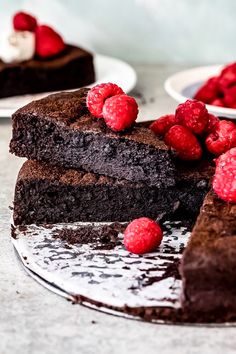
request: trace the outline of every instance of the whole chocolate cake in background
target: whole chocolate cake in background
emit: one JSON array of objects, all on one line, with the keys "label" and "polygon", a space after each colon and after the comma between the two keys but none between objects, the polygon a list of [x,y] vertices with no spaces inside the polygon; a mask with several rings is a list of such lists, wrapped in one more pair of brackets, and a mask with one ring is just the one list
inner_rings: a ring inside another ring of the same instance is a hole
[{"label": "whole chocolate cake in background", "polygon": [[[137,228],[140,232],[139,220],[149,222],[150,229],[146,231],[152,239],[146,252],[153,250],[157,245],[151,233],[158,225],[156,221],[160,215],[167,219],[187,219],[195,225],[181,262],[180,273],[183,281],[182,298],[182,310],[185,317],[197,321],[232,320],[236,318],[236,312],[234,302],[234,285],[236,278],[234,270],[234,259],[235,211],[236,193],[232,177],[236,174],[235,125],[231,122],[221,121],[208,113],[204,104],[198,101],[190,100],[178,106],[175,115],[167,115],[152,123],[135,123],[138,112],[137,103],[132,97],[125,95],[116,84],[99,84],[89,91],[85,88],[72,93],[59,93],[31,103],[17,111],[13,116],[13,133],[10,145],[10,151],[18,156],[30,158],[20,170],[16,185],[14,204],[14,222],[19,225],[82,221],[130,221],[136,218]],[[216,171],[213,160],[213,154],[218,155]],[[126,249],[128,230],[131,221],[124,234]],[[158,237],[161,242],[161,232],[158,228]],[[131,241],[138,235],[133,232]],[[133,253],[144,253],[137,249]]]},{"label": "whole chocolate cake in background", "polygon": [[15,15],[13,19],[13,32],[0,43],[0,98],[35,93],[46,92],[78,88],[95,82],[95,74],[93,62],[93,55],[87,51],[76,46],[64,43],[63,39],[55,30],[48,26],[39,24],[34,16],[21,12]]}]

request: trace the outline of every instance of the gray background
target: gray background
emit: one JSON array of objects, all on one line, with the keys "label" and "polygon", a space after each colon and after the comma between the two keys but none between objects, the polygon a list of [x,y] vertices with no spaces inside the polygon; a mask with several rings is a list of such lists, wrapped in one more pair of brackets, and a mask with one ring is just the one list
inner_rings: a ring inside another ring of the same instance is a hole
[{"label": "gray background", "polygon": [[118,57],[132,62],[151,63],[168,63],[172,62],[183,63],[223,63],[236,60],[236,43],[235,39],[236,27],[235,15],[236,11],[236,1],[231,0],[111,0],[0,0],[0,16],[1,32],[8,26],[12,14],[20,9],[25,9],[36,15],[42,22],[54,25],[56,29],[62,33],[67,40],[74,42],[100,53]]}]

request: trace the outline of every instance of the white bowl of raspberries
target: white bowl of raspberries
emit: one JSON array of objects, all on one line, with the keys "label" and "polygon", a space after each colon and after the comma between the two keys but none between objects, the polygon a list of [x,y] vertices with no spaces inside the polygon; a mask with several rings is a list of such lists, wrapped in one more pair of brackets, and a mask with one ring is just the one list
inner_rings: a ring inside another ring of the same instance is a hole
[{"label": "white bowl of raspberries", "polygon": [[189,98],[193,98],[205,103],[209,112],[218,116],[232,119],[236,119],[236,62],[224,66],[222,65],[206,66],[198,67],[180,72],[168,78],[165,83],[165,91],[179,103],[185,102]]}]

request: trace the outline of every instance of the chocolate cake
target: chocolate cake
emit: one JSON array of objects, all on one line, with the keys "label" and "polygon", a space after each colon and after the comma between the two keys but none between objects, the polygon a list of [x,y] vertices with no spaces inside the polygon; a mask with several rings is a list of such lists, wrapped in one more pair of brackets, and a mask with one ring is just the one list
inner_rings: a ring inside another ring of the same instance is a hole
[{"label": "chocolate cake", "polygon": [[[143,124],[136,124],[126,132],[116,133],[107,128],[103,120],[94,118],[87,109],[86,104],[87,88],[70,93],[62,93],[51,95],[44,99],[33,102],[18,110],[13,116],[13,134],[9,150],[19,156],[33,159],[25,162],[19,173],[16,185],[14,203],[14,221],[16,225],[55,223],[82,221],[110,221],[126,222],[136,218],[146,216],[156,220],[161,216],[168,219],[179,218],[193,221],[201,210],[180,264],[180,272],[183,283],[182,308],[172,309],[163,309],[163,313],[155,309],[139,308],[134,310],[141,315],[145,311],[145,317],[155,316],[169,319],[173,317],[179,321],[210,322],[236,319],[235,291],[236,241],[235,235],[236,227],[236,206],[222,201],[210,190],[210,181],[214,171],[213,163],[205,158],[196,163],[175,161],[164,143],[157,138],[152,131]],[[57,237],[78,241],[78,233],[71,232],[58,234]],[[116,241],[113,229],[108,241],[115,247]],[[83,239],[85,243],[88,230],[84,229]]]},{"label": "chocolate cake", "polygon": [[87,89],[81,89],[76,92],[55,94],[31,103],[20,109],[13,116],[13,134],[10,146],[10,151],[18,156],[26,157],[30,159],[43,161],[51,164],[69,168],[82,169],[86,171],[105,175],[116,178],[125,179],[135,182],[142,182],[151,186],[162,187],[166,188],[175,184],[174,174],[175,170],[168,148],[162,141],[158,139],[150,129],[138,124],[123,133],[116,133],[107,128],[103,119],[95,119],[89,112],[86,106]]},{"label": "chocolate cake", "polygon": [[[193,166],[187,171],[181,165],[177,171],[177,183],[176,187],[164,189],[149,187],[145,184],[116,179],[82,171],[49,166],[45,163],[33,161],[26,161],[20,171],[15,189],[14,210],[14,224],[49,223],[84,221],[129,221],[137,217],[146,216],[155,219],[163,214],[170,217],[178,208],[186,217],[195,215],[201,205],[204,196],[209,188],[209,179],[212,173],[212,168],[207,162],[202,166]],[[193,173],[198,168],[198,174]]]},{"label": "chocolate cake", "polygon": [[208,321],[215,317],[222,318],[226,321],[236,317],[236,304],[235,300],[236,292],[235,285],[236,277],[235,273],[236,265],[236,205],[227,203],[219,199],[213,192],[209,192],[206,197],[195,225],[189,242],[184,252],[180,267],[183,283],[183,297],[182,301],[183,309],[196,317],[198,315]]},{"label": "chocolate cake", "polygon": [[0,60],[0,98],[31,93],[48,92],[76,88],[90,84],[95,81],[95,75],[93,63],[93,58],[92,54],[83,49],[71,45],[67,45],[65,50],[61,53],[58,56],[46,59],[35,58],[19,63],[11,63],[7,64]]}]

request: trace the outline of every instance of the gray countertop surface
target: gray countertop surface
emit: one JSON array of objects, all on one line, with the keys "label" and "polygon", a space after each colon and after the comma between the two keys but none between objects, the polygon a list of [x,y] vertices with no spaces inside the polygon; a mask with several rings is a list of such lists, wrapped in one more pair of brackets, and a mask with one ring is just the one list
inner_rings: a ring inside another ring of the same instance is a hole
[{"label": "gray countertop surface", "polygon": [[[235,353],[236,347],[236,329],[231,327],[227,328],[214,328],[187,326],[157,325],[120,318],[100,313],[78,305],[73,305],[69,302],[45,289],[26,274],[16,258],[10,238],[10,222],[11,212],[9,208],[12,203],[15,180],[23,159],[17,158],[8,154],[8,145],[11,134],[11,124],[10,119],[0,118],[0,236],[1,240],[0,261],[0,354],[18,353],[22,354],[49,353],[82,353],[86,354],[95,353],[109,354],[114,353],[190,353],[220,353]],[[139,79],[137,86],[133,92],[138,98],[140,106],[140,117],[147,120],[155,118],[165,113],[173,113],[176,103],[164,93],[163,82],[168,75],[182,68],[179,67],[149,66],[140,65],[136,67]]]}]

